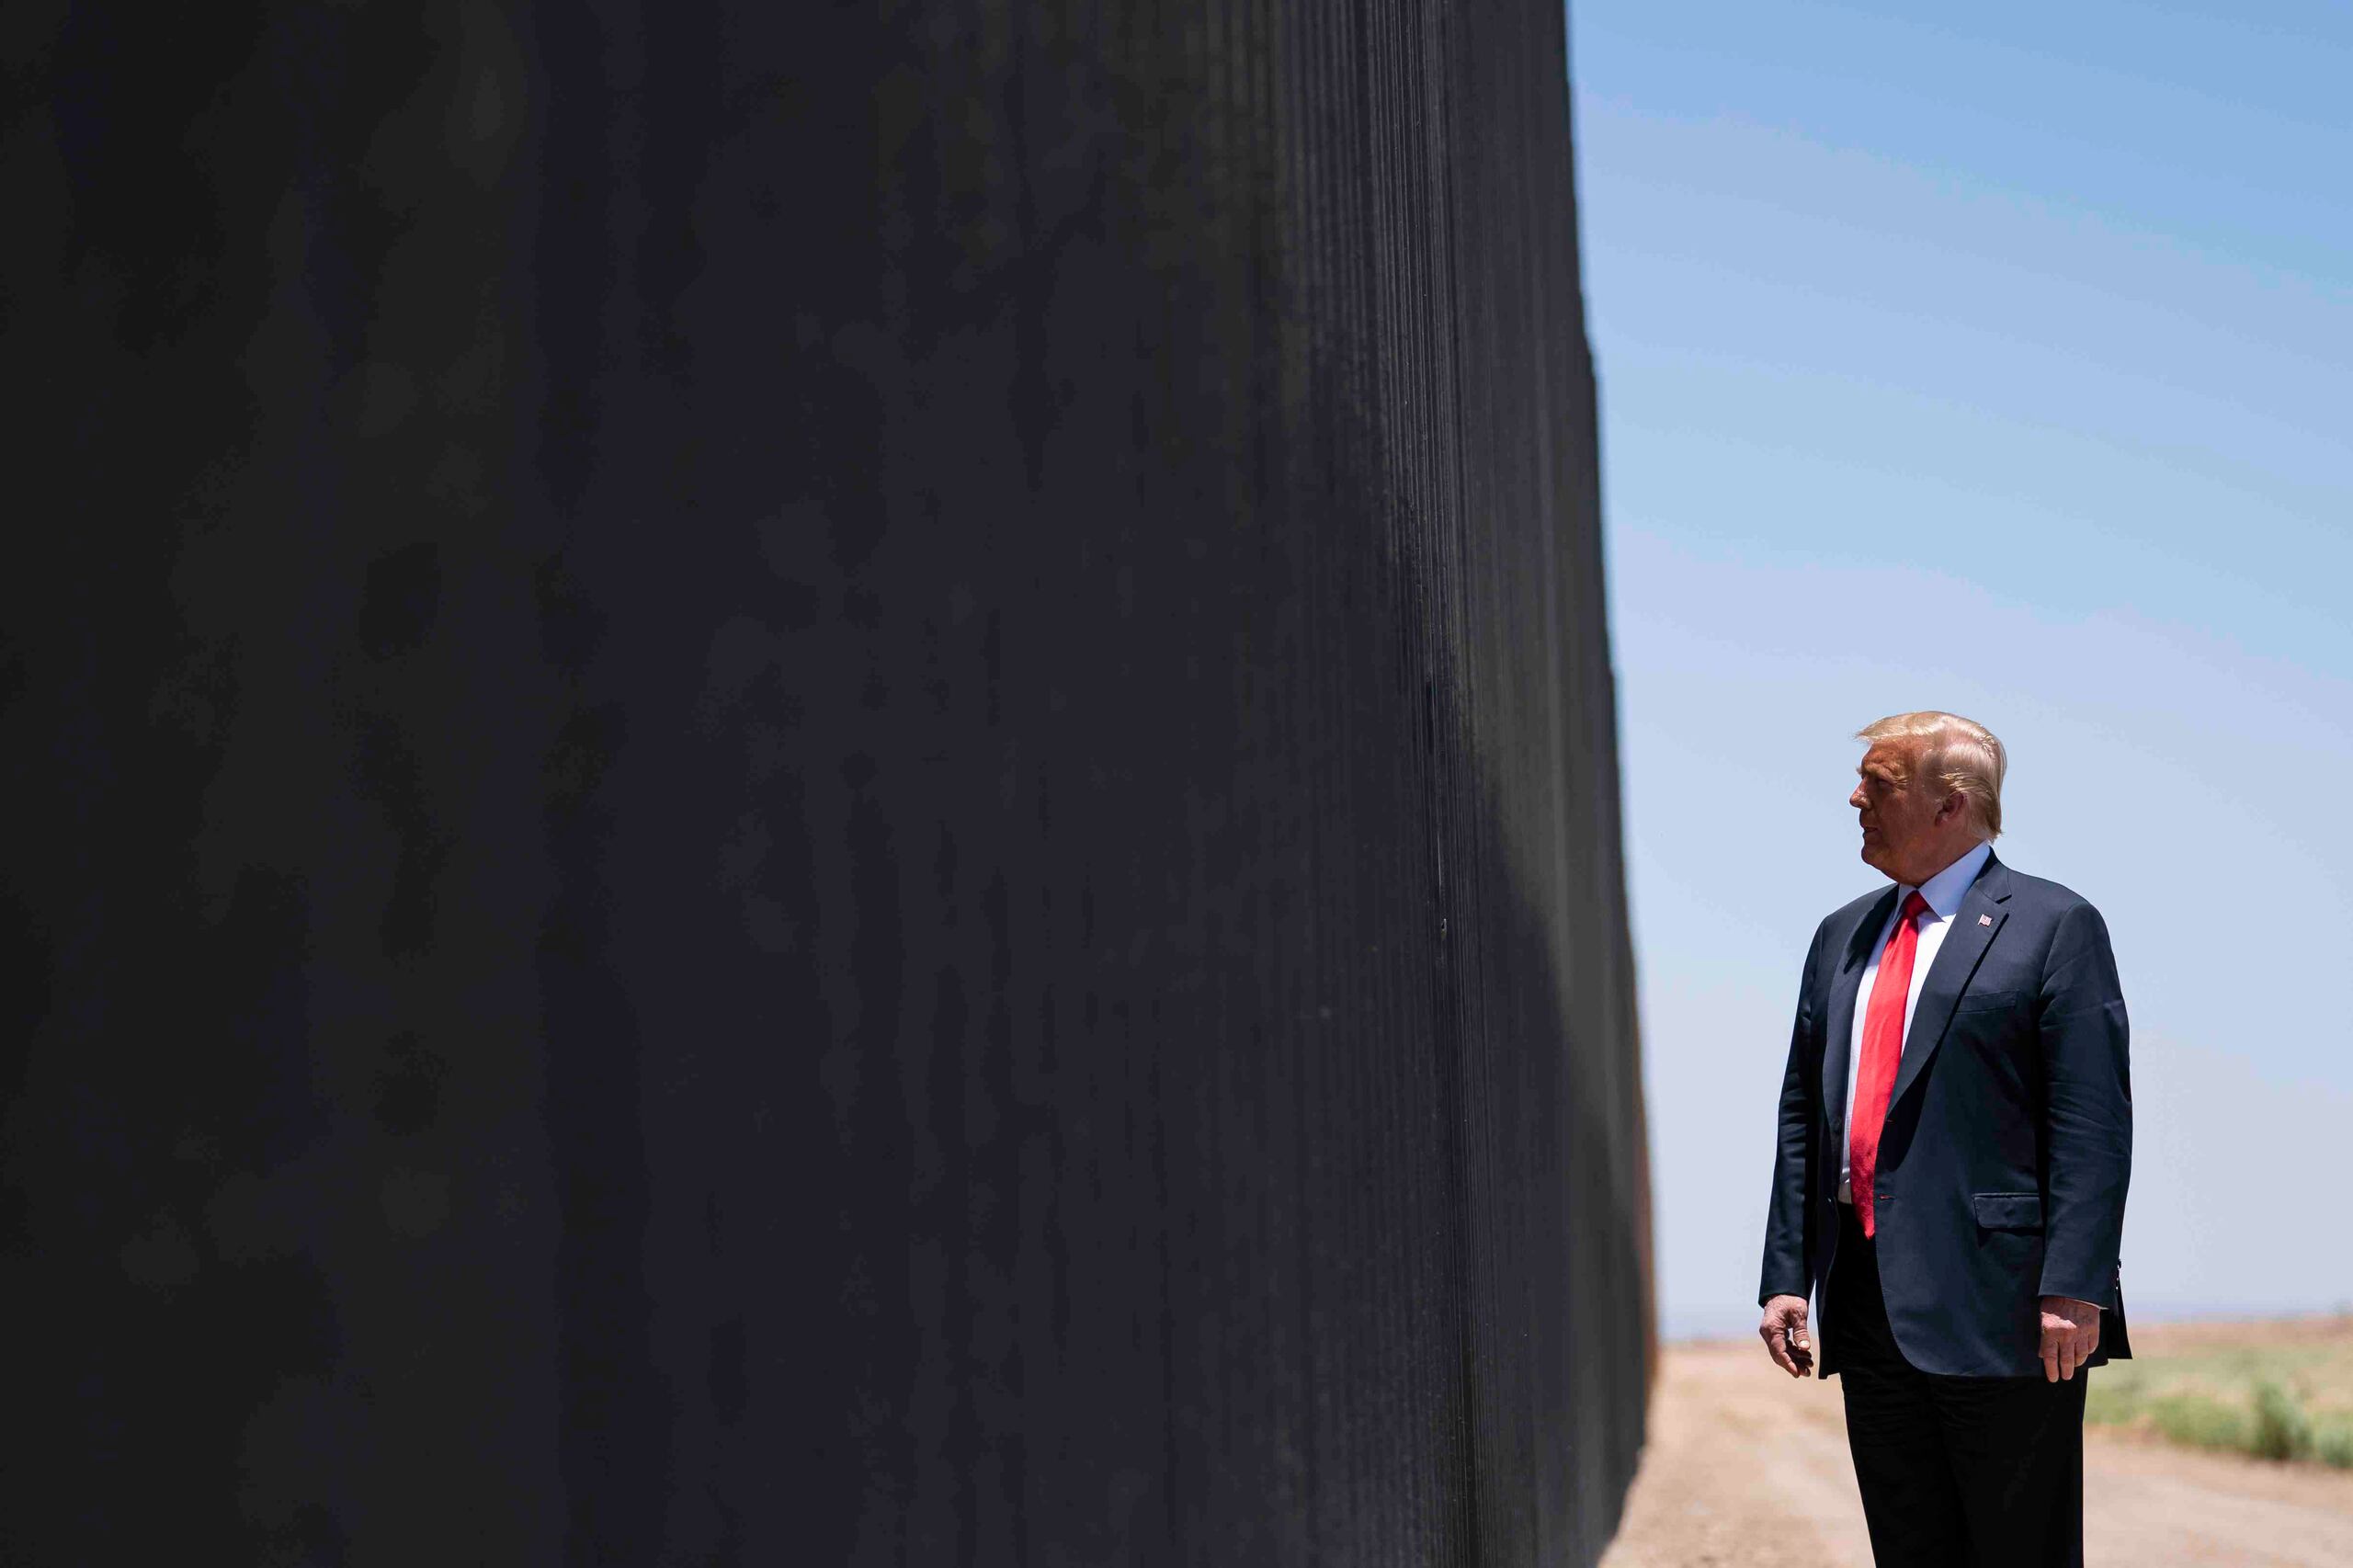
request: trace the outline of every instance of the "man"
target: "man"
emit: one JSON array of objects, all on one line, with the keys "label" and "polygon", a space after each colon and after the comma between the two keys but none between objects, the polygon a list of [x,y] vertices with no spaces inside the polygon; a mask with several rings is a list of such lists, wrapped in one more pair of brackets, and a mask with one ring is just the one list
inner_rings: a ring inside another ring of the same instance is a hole
[{"label": "man", "polygon": [[[2129,1355],[2118,1256],[2131,1148],[2127,1017],[2106,926],[2096,908],[2065,887],[2014,871],[1993,855],[2006,756],[1997,738],[1967,719],[1935,711],[1893,715],[1858,733],[1868,747],[1849,804],[1859,812],[1862,858],[1894,883],[1828,915],[1807,953],[1783,1085],[1763,1257],[1760,1332],[1776,1364],[1794,1378],[1812,1371],[1817,1336],[1822,1377],[1842,1374],[1849,1442],[1877,1562],[1903,1566],[2081,1564],[2081,1425],[2087,1369]],[[1807,1297],[1820,1289],[1810,1335]]]}]

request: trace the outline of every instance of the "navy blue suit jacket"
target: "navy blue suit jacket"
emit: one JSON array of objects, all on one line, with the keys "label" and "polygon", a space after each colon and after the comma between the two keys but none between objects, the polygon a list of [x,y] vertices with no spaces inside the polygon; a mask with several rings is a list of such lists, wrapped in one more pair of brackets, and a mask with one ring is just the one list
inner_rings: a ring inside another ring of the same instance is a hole
[{"label": "navy blue suit jacket", "polygon": [[[1962,902],[1921,986],[1883,1124],[1874,1190],[1876,1251],[1889,1323],[1905,1359],[1927,1373],[2040,1377],[2040,1297],[2059,1294],[2103,1308],[2094,1365],[2131,1355],[2120,1290],[2120,1242],[2130,1168],[2131,1123],[2127,1017],[2106,925],[2092,904],[2062,885],[2019,873],[1990,856]],[[1836,1204],[1851,1033],[1859,980],[1898,892],[1893,884],[1836,910],[1819,926],[1807,957],[1782,1088],[1759,1298],[1811,1295],[1828,1278],[1839,1234]],[[1834,1375],[1840,1358],[1836,1300],[1819,1304],[1812,1319],[1821,1376]]]}]

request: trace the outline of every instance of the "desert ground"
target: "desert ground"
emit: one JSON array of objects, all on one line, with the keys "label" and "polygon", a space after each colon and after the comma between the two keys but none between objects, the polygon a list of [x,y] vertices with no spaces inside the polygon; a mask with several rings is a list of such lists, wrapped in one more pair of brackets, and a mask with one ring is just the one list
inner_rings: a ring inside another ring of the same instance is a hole
[{"label": "desert ground", "polygon": [[[1759,1341],[1668,1345],[1651,1407],[1649,1441],[1619,1537],[1602,1560],[1603,1568],[1870,1568],[1871,1556],[1848,1456],[1836,1381],[1792,1381],[1770,1364]],[[2255,1564],[2325,1568],[2353,1566],[2353,1471],[2310,1462],[2285,1463],[2178,1446],[2140,1426],[2086,1428],[2086,1547],[2088,1565]],[[2341,1355],[2353,1354],[2353,1324],[2342,1318],[2317,1323],[2134,1324],[2135,1378],[2209,1377],[2217,1360],[2323,1367],[2324,1386]],[[2109,1368],[2092,1372],[2095,1396]]]}]

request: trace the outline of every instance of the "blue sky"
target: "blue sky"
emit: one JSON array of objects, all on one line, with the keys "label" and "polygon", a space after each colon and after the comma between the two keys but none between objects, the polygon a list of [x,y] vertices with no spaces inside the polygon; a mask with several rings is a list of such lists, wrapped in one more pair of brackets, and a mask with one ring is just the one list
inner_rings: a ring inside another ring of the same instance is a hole
[{"label": "blue sky", "polygon": [[1909,707],[1946,707],[1989,724],[2012,750],[2004,859],[2081,891],[2109,916],[2132,1017],[2138,1147],[2123,1248],[2127,1304],[2149,1315],[2353,1305],[2353,6],[1652,6],[1610,0],[1570,12],[1587,319],[1600,376],[1605,508],[1654,1159],[1662,1318],[1670,1334],[1752,1325],[1772,1109],[1803,949],[1821,914],[1873,885],[1845,804],[1862,722]]}]

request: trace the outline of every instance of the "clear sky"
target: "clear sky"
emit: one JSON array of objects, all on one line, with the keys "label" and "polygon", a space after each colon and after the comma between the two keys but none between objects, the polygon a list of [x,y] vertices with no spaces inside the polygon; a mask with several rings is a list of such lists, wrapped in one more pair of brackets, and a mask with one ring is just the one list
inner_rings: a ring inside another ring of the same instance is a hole
[{"label": "clear sky", "polygon": [[1944,707],[1987,723],[2011,749],[2002,858],[2090,898],[2109,918],[2131,1017],[2137,1147],[2122,1250],[2127,1306],[2148,1315],[2353,1305],[2353,6],[1679,6],[1593,0],[1570,12],[1586,303],[1600,379],[1605,508],[1652,1136],[1662,1320],[1668,1334],[1752,1328],[1773,1112],[1804,949],[1821,915],[1875,885],[1846,804],[1862,722],[1906,708]]}]

